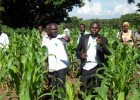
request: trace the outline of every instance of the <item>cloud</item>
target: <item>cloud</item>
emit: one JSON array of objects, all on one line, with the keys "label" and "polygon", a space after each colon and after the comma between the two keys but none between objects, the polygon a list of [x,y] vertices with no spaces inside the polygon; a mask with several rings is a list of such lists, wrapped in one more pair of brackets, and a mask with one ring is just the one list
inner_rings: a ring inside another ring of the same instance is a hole
[{"label": "cloud", "polygon": [[82,14],[93,15],[91,14],[100,15],[101,11],[101,3],[100,2],[90,3],[89,1],[85,0],[84,0],[85,6],[84,6],[77,10],[77,13]]},{"label": "cloud", "polygon": [[94,1],[90,2],[87,0],[82,1],[86,4],[84,6],[80,8],[76,8],[73,12],[69,13],[71,17],[72,16],[76,16],[80,18],[86,19],[97,18],[117,18],[121,16],[122,15],[129,13],[133,13],[139,8],[135,5],[137,4],[132,4],[130,5],[126,2],[121,1],[123,0],[119,0],[116,2],[112,1],[112,2],[109,0],[110,2],[105,1],[107,2],[104,1],[106,0],[100,0],[100,3],[99,0],[95,1],[97,0],[92,0]]},{"label": "cloud", "polygon": [[116,4],[114,10],[113,9],[114,14],[125,14],[129,13],[129,8],[127,6],[120,4]]}]

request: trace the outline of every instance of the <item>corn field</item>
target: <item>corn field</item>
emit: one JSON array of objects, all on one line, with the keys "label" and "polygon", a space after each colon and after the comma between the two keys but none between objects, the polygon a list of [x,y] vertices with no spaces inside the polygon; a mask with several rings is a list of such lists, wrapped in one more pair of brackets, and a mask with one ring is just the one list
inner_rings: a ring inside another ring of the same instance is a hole
[{"label": "corn field", "polygon": [[[77,46],[77,39],[79,34],[78,29],[74,28],[76,29],[71,30],[71,40],[66,49],[68,53],[70,60],[70,65],[68,70],[67,77],[65,85],[66,89],[66,96],[63,100],[78,100],[78,94],[81,94],[84,100],[90,100],[94,96],[96,100],[140,100],[140,80],[139,76],[140,72],[140,67],[139,63],[140,57],[140,52],[138,48],[133,48],[130,46],[121,44],[116,37],[117,30],[110,28],[103,28],[100,33],[104,36],[108,38],[109,44],[109,49],[113,55],[106,57],[106,62],[103,68],[105,71],[104,75],[98,75],[102,80],[101,87],[91,88],[92,92],[98,92],[98,95],[93,95],[89,93],[87,96],[84,92],[80,91],[80,82],[78,77],[77,77],[79,65],[79,61],[75,61],[75,50]],[[50,100],[53,100],[54,98],[55,91],[44,92],[46,88],[43,86],[49,81],[45,79],[48,72],[46,67],[45,60],[48,57],[47,48],[41,48],[40,43],[40,39],[38,31],[34,29],[30,31],[27,31],[27,34],[16,34],[19,32],[12,30],[10,30],[4,27],[5,32],[9,35],[10,45],[9,43],[9,48],[5,49],[0,48],[0,88],[5,90],[6,92],[0,94],[0,99],[3,100],[6,95],[10,100],[43,100],[46,96],[50,97]],[[11,95],[11,91],[13,91],[17,94],[15,96]],[[74,83],[71,82],[71,79],[73,79],[76,78],[76,82]],[[4,87],[6,83],[6,88]],[[61,100],[63,98],[59,97]]]}]

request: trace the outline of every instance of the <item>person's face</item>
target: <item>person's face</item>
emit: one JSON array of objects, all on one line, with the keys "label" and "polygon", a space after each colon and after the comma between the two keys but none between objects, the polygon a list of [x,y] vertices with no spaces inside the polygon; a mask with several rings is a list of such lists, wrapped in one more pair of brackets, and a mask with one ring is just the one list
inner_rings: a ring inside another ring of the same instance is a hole
[{"label": "person's face", "polygon": [[98,34],[98,33],[100,30],[100,26],[97,24],[95,23],[90,26],[90,30],[91,34]]},{"label": "person's face", "polygon": [[85,32],[85,26],[84,25],[80,25],[80,30],[81,32]]},{"label": "person's face", "polygon": [[57,34],[57,26],[53,25],[51,26],[50,27],[50,34]]},{"label": "person's face", "polygon": [[50,28],[49,32],[49,36],[52,38],[55,38],[57,35],[57,26],[55,25],[51,25]]},{"label": "person's face", "polygon": [[43,28],[40,26],[39,25],[38,30],[40,33],[43,31]]},{"label": "person's face", "polygon": [[127,32],[129,28],[129,26],[128,25],[124,25],[123,28],[124,31]]}]

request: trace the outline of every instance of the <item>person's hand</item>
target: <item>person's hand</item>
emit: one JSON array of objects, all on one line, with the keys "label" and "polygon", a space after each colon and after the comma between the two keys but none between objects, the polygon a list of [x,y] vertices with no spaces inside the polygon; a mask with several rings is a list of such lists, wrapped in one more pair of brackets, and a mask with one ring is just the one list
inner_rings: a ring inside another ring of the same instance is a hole
[{"label": "person's hand", "polygon": [[87,53],[82,53],[81,57],[82,59],[86,59],[87,57]]},{"label": "person's hand", "polygon": [[101,44],[99,45],[104,46],[104,44],[101,40],[100,36],[97,36],[96,42],[98,43],[96,44]]},{"label": "person's hand", "polygon": [[67,36],[67,35],[63,37],[66,41],[70,39],[70,36]]},{"label": "person's hand", "polygon": [[65,39],[66,42],[70,42],[70,36],[67,35],[62,38]]}]

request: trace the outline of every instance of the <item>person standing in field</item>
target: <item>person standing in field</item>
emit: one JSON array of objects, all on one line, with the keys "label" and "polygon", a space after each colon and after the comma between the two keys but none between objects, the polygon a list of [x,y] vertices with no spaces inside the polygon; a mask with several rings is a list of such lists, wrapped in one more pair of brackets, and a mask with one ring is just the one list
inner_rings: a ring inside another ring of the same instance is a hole
[{"label": "person standing in field", "polygon": [[132,30],[129,29],[129,23],[128,22],[124,22],[123,25],[123,29],[120,33],[120,41],[124,44],[129,44],[133,46],[134,46],[134,41],[133,34]]},{"label": "person standing in field", "polygon": [[43,37],[48,34],[44,31],[44,29],[42,25],[39,25],[38,28],[38,30],[40,34],[41,42],[43,38]]},{"label": "person standing in field", "polygon": [[0,48],[8,48],[9,40],[7,34],[3,33],[2,31],[1,24],[0,26]]},{"label": "person standing in field", "polygon": [[120,39],[120,35],[123,30],[123,26],[121,26],[120,25],[119,30],[117,33],[117,38]]},{"label": "person standing in field", "polygon": [[62,41],[58,37],[57,38],[58,34],[57,24],[53,23],[52,22],[49,26],[49,37],[45,43],[44,46],[46,46],[48,49],[48,67],[49,73],[51,77],[50,78],[52,86],[54,90],[58,90],[58,88],[60,88],[63,90],[63,94],[62,92],[61,95],[64,99],[65,95],[65,91],[66,92],[65,88],[64,84],[65,86],[65,81],[67,70],[68,65],[69,67],[69,59],[64,45]]},{"label": "person standing in field", "polygon": [[140,27],[139,25],[138,30],[134,35],[135,43],[136,43],[136,47],[140,47]]},{"label": "person standing in field", "polygon": [[79,43],[81,36],[84,35],[88,34],[90,33],[86,31],[86,25],[82,23],[81,25],[80,23],[80,33],[78,37],[77,43]]},{"label": "person standing in field", "polygon": [[[83,91],[87,91],[86,94],[88,94],[89,93],[91,88],[94,87],[100,87],[101,83],[101,81],[96,75],[94,76],[91,75],[95,74],[98,69],[102,67],[102,63],[106,62],[105,61],[104,57],[106,56],[104,55],[109,55],[111,54],[109,50],[107,49],[108,43],[108,42],[107,38],[100,35],[99,34],[100,28],[100,24],[97,22],[92,22],[90,25],[90,34],[85,35],[84,34],[81,38],[79,43],[77,47],[76,53],[77,59],[78,57],[81,61],[81,65],[80,67],[81,69],[79,70],[81,74],[81,76],[80,80],[84,85],[81,86],[81,90]],[[98,72],[100,73],[98,74],[103,74],[103,70]],[[94,83],[91,83],[92,82]]]}]

